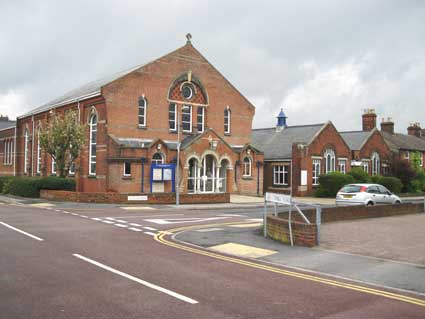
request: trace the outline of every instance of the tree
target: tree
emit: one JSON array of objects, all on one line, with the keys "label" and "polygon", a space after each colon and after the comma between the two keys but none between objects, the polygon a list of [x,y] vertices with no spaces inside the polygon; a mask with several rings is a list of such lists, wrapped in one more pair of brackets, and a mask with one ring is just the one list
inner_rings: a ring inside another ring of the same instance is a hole
[{"label": "tree", "polygon": [[392,175],[400,179],[403,185],[403,191],[407,192],[411,191],[411,182],[417,175],[417,173],[413,167],[405,160],[400,159],[398,156],[395,156],[392,163]]},{"label": "tree", "polygon": [[80,150],[84,142],[84,126],[78,123],[77,113],[74,111],[69,111],[64,114],[58,113],[52,113],[49,122],[45,128],[40,130],[40,146],[56,161],[56,168],[60,177],[65,177],[69,174],[69,169],[79,155]]}]

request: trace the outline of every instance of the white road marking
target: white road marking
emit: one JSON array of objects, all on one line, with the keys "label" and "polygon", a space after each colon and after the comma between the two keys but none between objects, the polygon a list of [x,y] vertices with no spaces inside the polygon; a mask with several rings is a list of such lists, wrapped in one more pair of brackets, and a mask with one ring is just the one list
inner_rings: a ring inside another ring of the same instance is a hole
[{"label": "white road marking", "polygon": [[101,222],[109,224],[114,224],[114,221],[107,221],[105,220]]},{"label": "white road marking", "polygon": [[139,206],[141,207],[137,206],[131,206],[129,207],[120,207],[121,209],[128,210],[153,210],[157,208],[152,207],[144,206],[146,207]]},{"label": "white road marking", "polygon": [[60,212],[62,211],[58,209],[54,209],[54,211],[59,212]]},{"label": "white road marking", "polygon": [[99,218],[90,218],[93,220],[97,221],[101,221],[101,219]]},{"label": "white road marking", "polygon": [[[144,215],[142,216],[138,215],[120,216],[110,217],[106,217],[107,219],[124,218],[138,218],[142,217],[144,218],[151,217],[155,217],[172,216],[181,216],[185,214],[159,214],[157,215]],[[103,216],[102,218],[104,218]]]},{"label": "white road marking", "polygon": [[96,266],[113,273],[143,285],[150,288],[169,295],[173,297],[191,304],[197,304],[198,301],[164,288],[148,282],[133,276],[125,273],[113,268],[101,263],[78,254],[73,254],[73,256],[85,261]]},{"label": "white road marking", "polygon": [[243,215],[233,214],[220,214],[215,216],[222,217],[247,217]]},{"label": "white road marking", "polygon": [[80,215],[80,217],[84,218],[88,218],[88,216],[84,215]]},{"label": "white road marking", "polygon": [[154,236],[157,234],[150,232],[144,232],[144,234],[148,234],[149,235]]},{"label": "white road marking", "polygon": [[264,220],[262,218],[258,218],[256,219],[249,219],[247,220],[257,222],[261,222]]},{"label": "white road marking", "polygon": [[127,223],[127,221],[121,220],[116,219],[117,222],[122,223]]},{"label": "white road marking", "polygon": [[63,213],[68,214],[70,214],[70,212],[64,211],[63,212]]},{"label": "white road marking", "polygon": [[15,231],[25,235],[29,237],[39,241],[43,241],[44,239],[38,237],[21,230],[10,225],[3,222],[0,222],[0,224]]},{"label": "white road marking", "polygon": [[111,220],[115,220],[115,219],[111,217],[107,217],[106,219]]},{"label": "white road marking", "polygon": [[131,226],[141,227],[142,225],[135,223],[130,223]]},{"label": "white road marking", "polygon": [[127,225],[119,224],[114,224],[114,226],[125,228],[129,227]]},{"label": "white road marking", "polygon": [[76,213],[71,213],[71,215],[78,216],[80,215]]},{"label": "white road marking", "polygon": [[145,229],[153,231],[157,231],[157,229],[156,228],[148,227],[142,227]]},{"label": "white road marking", "polygon": [[143,231],[142,230],[137,228],[131,227],[127,228],[129,229],[137,232]]},{"label": "white road marking", "polygon": [[208,229],[203,229],[195,230],[198,232],[207,232],[220,231],[224,229],[222,228],[206,228]]},{"label": "white road marking", "polygon": [[192,223],[208,221],[230,218],[231,217],[213,217],[211,218],[182,218],[162,219],[146,219],[144,220],[149,222],[163,225],[168,224],[188,223]]}]

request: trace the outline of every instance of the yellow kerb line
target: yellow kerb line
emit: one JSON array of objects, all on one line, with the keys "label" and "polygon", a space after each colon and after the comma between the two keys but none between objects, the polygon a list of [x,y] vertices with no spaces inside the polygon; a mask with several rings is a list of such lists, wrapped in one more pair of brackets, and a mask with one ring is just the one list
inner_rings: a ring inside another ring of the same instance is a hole
[{"label": "yellow kerb line", "polygon": [[423,300],[385,291],[366,287],[347,283],[339,281],[327,279],[311,275],[281,269],[274,267],[248,261],[237,258],[226,256],[179,244],[163,239],[167,234],[174,233],[186,230],[209,227],[214,226],[214,227],[235,224],[240,224],[241,222],[232,222],[230,223],[214,224],[183,227],[172,229],[165,232],[160,232],[154,237],[156,241],[169,246],[194,253],[210,257],[235,263],[255,268],[269,271],[292,277],[308,280],[325,284],[357,291],[379,296],[425,307],[425,300]]}]

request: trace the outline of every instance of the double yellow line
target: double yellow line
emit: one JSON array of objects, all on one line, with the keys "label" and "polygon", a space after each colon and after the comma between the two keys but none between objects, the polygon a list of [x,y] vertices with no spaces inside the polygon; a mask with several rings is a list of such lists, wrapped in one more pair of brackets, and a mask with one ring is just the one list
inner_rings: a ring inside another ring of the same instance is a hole
[{"label": "double yellow line", "polygon": [[237,223],[233,222],[232,223],[214,224],[198,226],[182,227],[160,232],[154,237],[156,241],[166,245],[172,247],[197,254],[206,256],[234,263],[251,267],[276,273],[283,275],[302,279],[329,285],[343,288],[365,293],[383,297],[408,303],[423,307],[425,307],[425,300],[423,300],[381,290],[334,280],[292,271],[285,270],[278,268],[237,258],[227,256],[187,246],[176,243],[165,239],[165,236],[173,233],[180,232],[185,230],[216,226],[223,226],[233,224],[240,224],[241,222]]}]

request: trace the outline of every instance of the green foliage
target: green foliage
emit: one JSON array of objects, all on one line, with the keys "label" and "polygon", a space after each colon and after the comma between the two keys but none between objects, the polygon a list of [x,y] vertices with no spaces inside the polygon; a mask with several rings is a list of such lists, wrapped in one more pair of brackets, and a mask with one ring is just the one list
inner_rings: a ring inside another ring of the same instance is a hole
[{"label": "green foliage", "polygon": [[1,193],[4,187],[4,185],[7,185],[12,177],[6,176],[1,176],[0,179],[0,191]]},{"label": "green foliage", "polygon": [[335,197],[338,191],[344,186],[355,182],[353,176],[340,173],[341,172],[333,172],[325,175],[319,176],[319,185],[316,192],[316,196],[321,197]]},{"label": "green foliage", "polygon": [[25,197],[39,197],[40,189],[61,190],[75,191],[75,180],[56,177],[35,178],[33,177],[9,177],[3,185],[2,192],[8,194]]},{"label": "green foliage", "polygon": [[425,174],[423,171],[419,171],[413,179],[411,180],[409,185],[407,189],[410,193],[411,192],[417,193],[425,191]]},{"label": "green foliage", "polygon": [[53,158],[55,159],[59,177],[66,177],[68,174],[70,165],[72,164],[79,155],[79,151],[84,143],[84,126],[78,123],[77,113],[73,111],[69,111],[64,114],[54,113],[51,117],[47,126],[39,131],[40,144],[43,149]]},{"label": "green foliage", "polygon": [[38,179],[29,177],[18,177],[11,179],[9,184],[8,187],[8,192],[12,195],[20,196],[25,197],[39,197],[39,190],[38,185],[37,183]]},{"label": "green foliage", "polygon": [[[412,182],[416,177],[418,173],[407,161],[401,160],[397,158],[393,161],[392,166],[392,170],[393,176],[394,176],[400,179],[403,185],[403,187],[402,191],[405,192],[415,192],[415,188],[419,186],[417,185],[412,185]],[[414,182],[413,184],[414,184],[418,182]]]},{"label": "green foliage", "polygon": [[403,185],[399,178],[387,176],[373,176],[371,179],[373,183],[379,184],[385,187],[392,192],[397,194],[401,193],[403,186]]},{"label": "green foliage", "polygon": [[410,162],[412,167],[416,172],[420,172],[423,171],[423,170],[421,166],[421,153],[419,152],[410,152]]},{"label": "green foliage", "polygon": [[368,183],[371,181],[369,176],[362,168],[358,167],[354,167],[346,174],[353,177],[355,183]]}]

